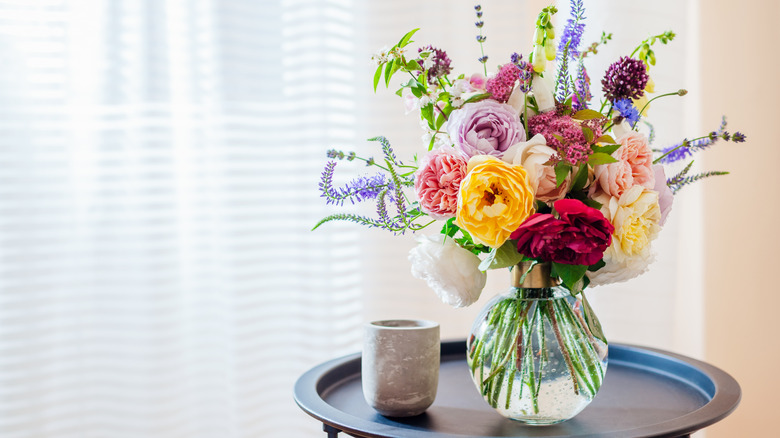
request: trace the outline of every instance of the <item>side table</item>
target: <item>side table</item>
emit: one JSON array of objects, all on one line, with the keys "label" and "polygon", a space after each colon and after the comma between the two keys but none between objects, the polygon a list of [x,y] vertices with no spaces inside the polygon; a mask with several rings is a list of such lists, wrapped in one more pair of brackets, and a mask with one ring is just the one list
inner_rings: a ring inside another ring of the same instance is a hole
[{"label": "side table", "polygon": [[368,406],[362,395],[359,353],[321,364],[302,375],[295,384],[294,393],[296,402],[306,413],[323,422],[324,431],[332,438],[343,432],[355,437],[389,438],[505,437],[510,436],[549,437],[685,437],[726,417],[737,407],[741,396],[740,386],[731,376],[712,365],[683,356],[661,350],[610,343],[608,370],[601,390],[592,403],[575,418],[556,425],[540,427],[528,426],[502,417],[484,402],[472,382],[465,359],[465,341],[442,342],[440,377],[436,401],[424,414],[408,418],[393,418],[381,416]]}]

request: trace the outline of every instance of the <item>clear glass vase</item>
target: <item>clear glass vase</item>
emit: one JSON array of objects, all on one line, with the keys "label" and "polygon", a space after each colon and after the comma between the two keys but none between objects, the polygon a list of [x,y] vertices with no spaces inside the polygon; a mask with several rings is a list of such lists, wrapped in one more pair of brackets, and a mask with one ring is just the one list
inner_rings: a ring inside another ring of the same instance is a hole
[{"label": "clear glass vase", "polygon": [[569,291],[550,278],[550,264],[537,264],[524,276],[531,264],[523,263],[513,268],[513,287],[489,302],[475,320],[467,344],[467,359],[473,380],[486,401],[503,416],[532,425],[545,425],[558,423],[574,417],[592,401],[601,386],[607,367],[607,343],[598,321],[583,294],[573,297]]}]

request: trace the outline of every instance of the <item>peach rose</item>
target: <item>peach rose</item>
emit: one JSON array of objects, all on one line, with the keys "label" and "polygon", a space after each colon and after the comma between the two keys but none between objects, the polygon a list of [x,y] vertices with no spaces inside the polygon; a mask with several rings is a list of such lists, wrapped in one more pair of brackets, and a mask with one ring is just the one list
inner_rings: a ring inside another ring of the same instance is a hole
[{"label": "peach rose", "polygon": [[599,165],[594,167],[595,180],[590,189],[590,198],[602,193],[613,197],[619,197],[627,190],[635,185],[639,185],[648,189],[653,189],[655,184],[654,173],[652,167],[652,153],[645,135],[634,131],[630,131],[616,140],[623,145],[612,154],[619,161],[612,163]]}]

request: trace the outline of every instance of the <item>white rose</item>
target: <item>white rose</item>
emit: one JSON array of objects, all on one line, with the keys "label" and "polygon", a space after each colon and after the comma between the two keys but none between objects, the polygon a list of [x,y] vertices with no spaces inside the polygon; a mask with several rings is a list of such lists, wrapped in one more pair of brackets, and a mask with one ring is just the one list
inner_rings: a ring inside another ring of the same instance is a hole
[{"label": "white rose", "polygon": [[587,272],[591,286],[603,285],[627,281],[636,277],[647,271],[650,264],[655,261],[655,256],[653,252],[648,250],[629,258],[625,258],[620,262],[615,261],[609,254],[610,250],[609,247],[604,256],[605,266],[595,272]]},{"label": "white rose", "polygon": [[550,75],[544,77],[534,74],[532,82],[532,92],[536,99],[537,104],[540,114],[555,109],[555,100],[553,94],[553,88],[550,84],[547,79]]},{"label": "white rose", "polygon": [[408,258],[411,263],[411,272],[414,277],[426,281],[443,302],[454,307],[464,307],[472,304],[477,301],[486,283],[487,273],[479,271],[478,267],[481,261],[478,257],[469,251],[460,247],[453,239],[443,234],[438,234],[431,236],[418,236],[418,245],[410,251]]}]

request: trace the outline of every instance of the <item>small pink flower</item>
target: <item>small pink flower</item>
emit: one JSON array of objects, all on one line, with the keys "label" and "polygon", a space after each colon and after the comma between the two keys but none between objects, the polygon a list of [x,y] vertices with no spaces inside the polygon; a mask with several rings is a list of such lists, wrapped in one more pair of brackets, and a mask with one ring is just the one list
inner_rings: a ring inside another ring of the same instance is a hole
[{"label": "small pink flower", "polygon": [[652,152],[649,146],[645,135],[632,131],[618,138],[617,142],[622,145],[613,155],[618,161],[614,163],[599,165],[594,167],[594,183],[590,189],[591,197],[599,192],[614,197],[619,197],[627,190],[635,185],[639,185],[652,190],[655,185],[655,178],[652,166]]},{"label": "small pink flower", "polygon": [[464,157],[459,154],[451,147],[445,146],[427,153],[423,158],[420,166],[415,176],[415,190],[422,210],[435,219],[446,219],[455,216],[457,208],[457,199],[461,181],[467,172],[467,163]]},{"label": "small pink flower", "polygon": [[479,73],[475,73],[469,78],[469,82],[474,91],[486,91],[486,86],[487,80],[485,76]]}]

